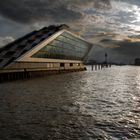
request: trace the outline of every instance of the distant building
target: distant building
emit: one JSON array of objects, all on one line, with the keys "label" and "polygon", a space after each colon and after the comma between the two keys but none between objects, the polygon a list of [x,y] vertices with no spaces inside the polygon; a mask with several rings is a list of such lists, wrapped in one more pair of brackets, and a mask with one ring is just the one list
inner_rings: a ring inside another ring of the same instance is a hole
[{"label": "distant building", "polygon": [[0,73],[7,72],[20,72],[24,71],[29,72],[33,71],[64,70],[80,70],[84,69],[83,61],[85,57],[89,51],[92,45],[88,42],[84,40],[84,39],[69,31],[69,27],[66,25],[61,25],[59,26],[53,26],[45,27],[37,31],[34,31],[15,41],[11,43],[0,49]]},{"label": "distant building", "polygon": [[136,58],[135,61],[135,65],[139,65],[140,67],[140,58]]}]

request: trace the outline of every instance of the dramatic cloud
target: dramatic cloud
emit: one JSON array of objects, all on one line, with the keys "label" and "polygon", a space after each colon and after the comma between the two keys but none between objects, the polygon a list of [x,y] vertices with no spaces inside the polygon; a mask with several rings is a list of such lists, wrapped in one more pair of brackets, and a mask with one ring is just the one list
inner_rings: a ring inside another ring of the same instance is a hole
[{"label": "dramatic cloud", "polygon": [[20,1],[10,0],[5,0],[1,3],[0,8],[0,13],[4,16],[18,22],[24,23],[33,22],[41,20],[46,20],[46,21],[50,20],[57,21],[66,21],[77,20],[82,18],[82,14],[80,11],[76,10],[73,10],[80,6],[92,5],[94,7],[101,8],[105,7],[110,4],[108,0],[98,0],[100,1],[92,0],[50,0],[22,0],[19,2]]},{"label": "dramatic cloud", "polygon": [[25,25],[32,26],[36,25],[45,26],[52,23],[56,23],[57,24],[62,23],[66,23],[77,28],[82,25],[82,27],[83,31],[87,31],[88,33],[89,26],[93,29],[91,30],[96,30],[96,28],[101,29],[99,28],[111,30],[113,32],[119,32],[119,33],[123,31],[128,34],[127,29],[136,31],[137,25],[140,21],[140,18],[139,13],[140,13],[138,5],[136,5],[133,1],[133,5],[124,1],[112,0],[57,0],[23,0],[18,1],[12,0],[5,0],[1,3],[0,8],[0,13],[3,17],[11,20],[15,22],[20,24],[21,23]]},{"label": "dramatic cloud", "polygon": [[[33,30],[38,29],[44,26],[47,26],[51,24],[60,24],[64,23],[69,25],[73,31],[77,33],[92,43],[102,47],[102,52],[106,50],[110,52],[110,50],[114,52],[114,58],[117,58],[117,56],[121,55],[121,57],[131,55],[130,53],[126,53],[132,48],[136,49],[140,48],[139,43],[140,37],[139,39],[140,33],[140,0],[22,0],[18,1],[14,0],[4,0],[0,5],[0,36],[3,38],[10,36],[16,39],[17,38]],[[98,50],[96,46],[94,51]],[[112,55],[112,60],[114,60],[113,57]]]}]

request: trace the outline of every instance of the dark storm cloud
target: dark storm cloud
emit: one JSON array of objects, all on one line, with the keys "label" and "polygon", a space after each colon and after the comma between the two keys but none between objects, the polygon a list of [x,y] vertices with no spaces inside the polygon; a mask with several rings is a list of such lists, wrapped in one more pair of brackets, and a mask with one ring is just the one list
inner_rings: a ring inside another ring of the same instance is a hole
[{"label": "dark storm cloud", "polygon": [[[119,40],[104,39],[103,39],[99,42],[108,43],[113,43],[119,46],[115,48],[112,49],[115,51],[119,53],[120,54],[128,55],[133,56],[138,56],[140,51],[140,42],[136,41],[133,41],[133,42],[128,38],[129,39],[125,39],[121,41]],[[131,39],[138,38],[136,39],[140,38],[139,34],[138,36],[132,36],[130,37]]]},{"label": "dark storm cloud", "polygon": [[110,4],[109,0],[98,0],[100,1],[92,0],[22,0],[18,1],[14,0],[4,0],[0,5],[0,12],[3,16],[15,21],[22,23],[28,23],[41,20],[47,20],[45,21],[51,20],[59,22],[60,21],[68,21],[81,19],[83,15],[82,14],[82,13],[77,10],[73,10],[72,7],[73,6],[85,6],[85,5],[90,3],[94,5],[93,6],[98,8],[101,7],[105,7],[105,5],[110,5]]},{"label": "dark storm cloud", "polygon": [[22,36],[27,33],[33,31],[31,30],[35,30],[33,29],[29,26],[24,24],[24,27],[23,25],[16,22],[10,20],[6,18],[4,18],[0,16],[0,37],[11,36],[14,38],[16,38]]},{"label": "dark storm cloud", "polygon": [[77,19],[82,17],[81,13],[75,12],[71,10],[67,9],[67,7],[61,3],[57,3],[55,0],[51,1],[50,0],[44,1],[46,0],[42,1],[36,0],[32,1],[22,0],[19,2],[20,1],[10,0],[6,0],[2,2],[0,6],[0,13],[4,16],[18,22],[25,23],[42,20],[44,19],[48,20],[52,19],[56,20],[57,19],[63,19],[67,20],[72,19]]},{"label": "dark storm cloud", "polygon": [[120,42],[118,43],[120,47],[116,48],[114,48],[114,50],[122,54],[124,54],[132,56],[139,56],[140,48],[140,43],[138,42],[134,42],[122,41],[124,42]]}]

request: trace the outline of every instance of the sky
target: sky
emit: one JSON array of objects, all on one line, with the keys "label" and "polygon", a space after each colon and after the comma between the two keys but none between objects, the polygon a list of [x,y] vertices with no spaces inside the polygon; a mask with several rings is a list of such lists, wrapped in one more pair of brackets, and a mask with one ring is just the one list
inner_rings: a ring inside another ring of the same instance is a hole
[{"label": "sky", "polygon": [[54,24],[57,25],[61,24],[65,24],[69,25],[72,31],[75,32],[90,42],[94,44],[93,49],[90,54],[91,59],[103,59],[103,54],[105,51],[110,54],[110,60],[113,61],[117,60],[122,61],[132,62],[135,57],[140,57],[140,0],[4,0],[0,5],[0,47],[34,30],[42,28],[42,27]]}]

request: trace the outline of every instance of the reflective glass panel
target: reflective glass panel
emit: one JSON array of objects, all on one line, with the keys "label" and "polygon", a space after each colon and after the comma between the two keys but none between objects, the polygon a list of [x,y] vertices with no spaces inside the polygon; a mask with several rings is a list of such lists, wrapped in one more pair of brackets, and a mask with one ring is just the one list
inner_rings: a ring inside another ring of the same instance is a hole
[{"label": "reflective glass panel", "polygon": [[63,33],[52,41],[47,45],[40,50],[31,57],[42,58],[48,58],[59,59],[76,60],[83,60],[84,57],[87,52],[88,52],[89,48],[89,44],[86,42],[70,34],[70,33],[65,32]]}]

